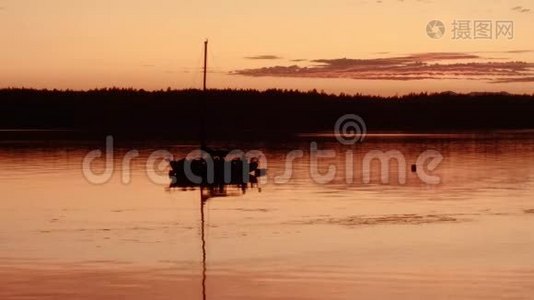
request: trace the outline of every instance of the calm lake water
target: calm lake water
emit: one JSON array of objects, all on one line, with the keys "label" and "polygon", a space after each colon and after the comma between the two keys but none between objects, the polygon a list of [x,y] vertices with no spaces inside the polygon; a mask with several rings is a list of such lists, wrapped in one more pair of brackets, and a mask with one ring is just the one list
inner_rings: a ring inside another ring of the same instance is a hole
[{"label": "calm lake water", "polygon": [[[229,197],[211,198],[202,209],[198,190],[171,190],[164,184],[154,182],[147,174],[146,163],[153,150],[166,150],[181,158],[197,146],[180,143],[148,143],[129,145],[115,141],[113,178],[105,184],[93,184],[82,173],[82,158],[91,150],[104,149],[104,137],[100,143],[78,142],[1,142],[0,148],[0,299],[384,299],[531,299],[534,291],[534,134],[527,132],[511,133],[436,135],[370,135],[363,144],[344,146],[324,135],[307,136],[296,142],[271,145],[267,143],[224,145],[229,148],[258,149],[266,154],[269,172],[268,181],[240,196],[240,189],[233,189]],[[406,184],[398,183],[399,170],[392,163],[390,184],[381,184],[378,164],[371,164],[371,183],[363,184],[362,158],[371,150],[398,150],[407,159]],[[430,174],[441,177],[441,184],[427,185],[410,168],[422,151],[432,149],[440,152],[444,161]],[[316,183],[310,175],[310,142],[316,140],[320,149],[332,149],[337,157],[319,160],[319,170],[324,174],[330,165],[336,165],[335,179],[325,184]],[[294,161],[292,178],[285,184],[275,184],[273,178],[284,173],[287,152],[301,149],[305,156]],[[140,155],[131,162],[131,182],[124,184],[123,155],[134,148]],[[347,184],[346,151],[353,152],[353,182]],[[165,161],[158,160],[153,171],[166,181]],[[95,163],[96,171],[103,169],[103,159]]]}]

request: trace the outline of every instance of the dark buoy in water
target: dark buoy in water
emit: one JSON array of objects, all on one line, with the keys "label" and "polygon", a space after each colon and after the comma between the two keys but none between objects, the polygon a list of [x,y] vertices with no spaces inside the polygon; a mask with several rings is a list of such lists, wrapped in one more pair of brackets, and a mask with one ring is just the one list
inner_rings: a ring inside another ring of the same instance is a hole
[{"label": "dark buoy in water", "polygon": [[416,164],[412,164],[411,166],[411,170],[413,173],[417,172],[417,165]]}]

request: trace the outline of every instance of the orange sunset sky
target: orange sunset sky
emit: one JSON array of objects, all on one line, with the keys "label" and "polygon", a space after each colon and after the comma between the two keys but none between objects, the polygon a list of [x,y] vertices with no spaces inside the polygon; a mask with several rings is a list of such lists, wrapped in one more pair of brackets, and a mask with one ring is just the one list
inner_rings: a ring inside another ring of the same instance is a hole
[{"label": "orange sunset sky", "polygon": [[[329,92],[366,93],[387,95],[426,91],[505,91],[515,93],[534,93],[534,0],[381,0],[377,1],[343,0],[272,0],[266,1],[232,0],[223,1],[163,0],[146,1],[134,0],[0,0],[0,39],[3,45],[0,60],[0,87],[18,87],[88,89],[114,86],[153,89],[200,87],[204,38],[210,39],[209,63],[210,69],[208,86],[214,88],[292,88],[306,90],[315,88]],[[474,21],[487,20],[493,25],[491,38],[474,38]],[[455,39],[453,21],[470,21],[471,38]],[[445,34],[435,40],[427,35],[427,24],[432,20],[441,20],[445,26]],[[513,37],[503,35],[496,37],[496,24],[501,21],[513,21]]]}]

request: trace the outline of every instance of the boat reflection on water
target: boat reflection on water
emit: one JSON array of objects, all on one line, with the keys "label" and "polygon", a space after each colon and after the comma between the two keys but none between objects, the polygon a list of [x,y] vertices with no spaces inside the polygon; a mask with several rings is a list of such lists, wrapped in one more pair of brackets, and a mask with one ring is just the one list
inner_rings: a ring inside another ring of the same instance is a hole
[{"label": "boat reflection on water", "polygon": [[248,188],[256,188],[261,192],[259,185],[258,178],[266,175],[266,169],[259,168],[259,158],[255,157],[246,159],[243,155],[229,160],[229,151],[216,151],[203,148],[202,153],[204,154],[201,158],[189,159],[173,160],[169,162],[170,166],[169,176],[171,180],[170,189],[180,189],[185,191],[193,189],[199,188],[200,192],[200,233],[202,253],[202,299],[207,299],[207,263],[205,229],[206,226],[205,215],[206,204],[210,198],[216,198],[232,196],[239,196],[245,194]]}]

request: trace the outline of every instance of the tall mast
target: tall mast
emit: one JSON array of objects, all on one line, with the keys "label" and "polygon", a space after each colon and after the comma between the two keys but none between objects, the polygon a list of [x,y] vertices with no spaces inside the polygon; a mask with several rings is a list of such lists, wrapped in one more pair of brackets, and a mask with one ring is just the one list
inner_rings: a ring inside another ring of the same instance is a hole
[{"label": "tall mast", "polygon": [[207,58],[208,44],[208,40],[206,39],[204,43],[204,67],[203,86],[203,90],[206,91],[207,87]]},{"label": "tall mast", "polygon": [[[201,201],[200,205],[201,211],[201,230],[202,252],[202,299],[205,300],[206,298],[206,278],[207,280],[206,271],[206,262],[207,258],[206,253],[205,226],[205,217],[204,213],[205,201],[203,198],[203,189],[201,186],[200,191],[200,197]],[[204,43],[204,58],[203,81],[203,87],[204,95],[202,95],[202,100],[203,98],[201,133],[201,150],[205,152],[206,146],[205,141],[206,137],[206,133],[205,116],[207,109],[207,101],[206,97],[207,83],[207,62],[208,40],[206,39]]]},{"label": "tall mast", "polygon": [[204,43],[204,57],[203,80],[203,94],[201,97],[202,101],[201,102],[201,118],[200,139],[200,147],[203,152],[206,148],[206,125],[207,101],[206,96],[207,86],[207,64],[208,40],[206,39]]}]

